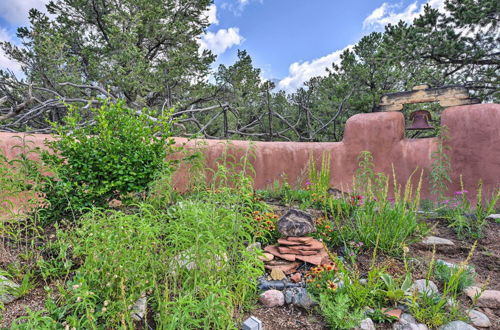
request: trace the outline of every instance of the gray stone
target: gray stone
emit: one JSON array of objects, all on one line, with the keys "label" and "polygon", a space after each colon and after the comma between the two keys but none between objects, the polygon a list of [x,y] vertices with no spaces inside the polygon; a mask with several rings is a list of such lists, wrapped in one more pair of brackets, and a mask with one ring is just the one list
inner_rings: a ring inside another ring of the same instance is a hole
[{"label": "gray stone", "polygon": [[0,303],[5,304],[7,304],[13,301],[18,298],[15,295],[11,294],[13,289],[14,290],[16,289],[20,286],[4,276],[0,275]]},{"label": "gray stone", "polygon": [[305,288],[290,288],[285,290],[284,294],[285,298],[285,303],[294,305],[299,306],[303,308],[308,309],[313,306],[317,304],[310,296]]},{"label": "gray stone", "polygon": [[486,217],[486,218],[492,220],[500,220],[500,214],[491,214]]},{"label": "gray stone", "polygon": [[428,330],[428,328],[427,326],[423,324],[409,323],[402,323],[401,321],[393,324],[393,330]]},{"label": "gray stone", "polygon": [[427,236],[429,237],[425,237],[422,241],[422,244],[427,245],[440,245],[453,246],[455,245],[451,240],[434,236]]},{"label": "gray stone", "polygon": [[491,327],[492,324],[488,317],[483,313],[476,310],[472,310],[470,311],[469,311],[468,315],[470,318],[473,325],[477,327],[488,328],[486,327]]},{"label": "gray stone", "polygon": [[359,283],[362,285],[367,285],[368,282],[367,279],[362,278],[362,279],[359,280]]},{"label": "gray stone", "polygon": [[259,301],[266,307],[284,306],[285,301],[283,292],[277,290],[271,289],[273,290],[268,290],[261,294],[259,298]]},{"label": "gray stone", "polygon": [[143,320],[146,312],[147,302],[147,297],[145,296],[140,298],[136,301],[132,307],[131,315],[132,319],[136,321],[140,321]]},{"label": "gray stone", "polygon": [[416,320],[411,314],[407,313],[403,313],[400,317],[400,322],[404,322],[414,324],[418,323],[417,322]]},{"label": "gray stone", "polygon": [[496,290],[484,290],[481,294],[481,289],[477,287],[471,286],[464,289],[465,294],[471,299],[474,300],[475,296],[480,294],[476,301],[477,306],[482,307],[486,307],[495,309],[500,307],[500,291]]},{"label": "gray stone", "polygon": [[298,210],[294,209],[291,209],[279,219],[277,223],[278,231],[284,236],[302,236],[316,231],[315,223],[311,215],[303,211]]},{"label": "gray stone", "polygon": [[428,294],[426,295],[433,294],[438,294],[439,292],[437,287],[435,283],[431,281],[427,281],[426,279],[421,279],[415,281],[412,286],[412,290],[414,291],[415,290],[421,294]]},{"label": "gray stone", "polygon": [[357,330],[376,330],[374,323],[371,319],[372,318],[367,318],[362,320],[358,328],[355,329]]},{"label": "gray stone", "polygon": [[251,316],[246,320],[244,321],[242,329],[245,330],[261,330],[263,329],[262,324],[262,322],[257,318],[253,316]]},{"label": "gray stone", "polygon": [[439,330],[475,330],[476,328],[462,321],[454,321],[440,327]]}]

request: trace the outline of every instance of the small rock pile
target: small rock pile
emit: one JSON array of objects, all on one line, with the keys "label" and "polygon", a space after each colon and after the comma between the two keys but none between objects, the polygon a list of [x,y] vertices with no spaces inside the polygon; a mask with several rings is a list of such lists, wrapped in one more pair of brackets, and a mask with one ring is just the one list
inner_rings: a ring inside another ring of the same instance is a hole
[{"label": "small rock pile", "polygon": [[331,262],[331,261],[321,242],[311,237],[303,236],[316,231],[314,221],[308,213],[299,210],[291,209],[278,220],[278,231],[285,237],[278,239],[278,244],[265,247],[263,251],[267,252],[264,257],[265,268],[271,270],[279,270],[286,274],[293,274],[301,264],[305,262],[315,265],[319,265]]}]

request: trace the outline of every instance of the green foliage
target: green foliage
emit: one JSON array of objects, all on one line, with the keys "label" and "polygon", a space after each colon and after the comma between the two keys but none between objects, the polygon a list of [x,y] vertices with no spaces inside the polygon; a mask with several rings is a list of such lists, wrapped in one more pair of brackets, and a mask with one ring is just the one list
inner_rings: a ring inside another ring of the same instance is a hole
[{"label": "green foliage", "polygon": [[405,298],[406,298],[412,294],[410,290],[413,283],[411,275],[407,274],[402,284],[400,286],[393,277],[388,274],[384,273],[380,275],[380,276],[384,283],[385,288],[379,292],[384,295],[386,299],[393,303],[401,302]]},{"label": "green foliage", "polygon": [[457,283],[450,288],[457,294],[463,291],[466,287],[471,286],[474,282],[476,275],[473,267],[471,266],[462,267],[458,266],[450,266],[442,262],[437,261],[434,267],[433,274],[438,281],[449,286],[455,282]]},{"label": "green foliage", "polygon": [[169,138],[169,127],[164,117],[159,121],[154,121],[145,113],[138,114],[124,105],[122,101],[114,103],[104,100],[102,106],[91,110],[95,123],[91,125],[81,125],[82,117],[79,109],[72,107],[65,121],[65,125],[53,125],[58,138],[47,143],[51,150],[42,153],[43,162],[50,167],[55,176],[46,176],[47,182],[43,190],[48,206],[40,210],[46,221],[57,221],[62,217],[81,215],[85,210],[95,206],[99,207],[106,206],[110,200],[131,193],[144,191],[157,174],[166,169],[165,157],[172,142]]},{"label": "green foliage", "polygon": [[431,188],[431,193],[440,201],[443,199],[448,190],[448,184],[452,182],[449,174],[451,170],[451,163],[447,152],[450,152],[450,147],[445,144],[448,138],[446,127],[441,127],[438,134],[439,138],[438,137],[437,149],[432,153],[431,157],[433,161],[431,164],[431,170],[429,176],[429,181]]},{"label": "green foliage", "polygon": [[359,309],[353,311],[350,307],[350,297],[346,294],[337,294],[331,297],[326,294],[321,294],[319,301],[321,311],[328,325],[333,329],[349,329],[357,327],[364,316],[363,312]]}]

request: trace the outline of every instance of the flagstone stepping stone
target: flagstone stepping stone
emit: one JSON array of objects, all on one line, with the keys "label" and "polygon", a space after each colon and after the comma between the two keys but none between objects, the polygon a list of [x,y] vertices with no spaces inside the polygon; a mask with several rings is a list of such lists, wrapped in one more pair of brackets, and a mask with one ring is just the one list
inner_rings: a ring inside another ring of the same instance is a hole
[{"label": "flagstone stepping stone", "polygon": [[421,243],[425,245],[438,245],[453,246],[455,245],[451,240],[434,236],[428,236],[423,239]]},{"label": "flagstone stepping stone", "polygon": [[475,330],[476,328],[462,321],[454,321],[440,327],[439,330]]}]

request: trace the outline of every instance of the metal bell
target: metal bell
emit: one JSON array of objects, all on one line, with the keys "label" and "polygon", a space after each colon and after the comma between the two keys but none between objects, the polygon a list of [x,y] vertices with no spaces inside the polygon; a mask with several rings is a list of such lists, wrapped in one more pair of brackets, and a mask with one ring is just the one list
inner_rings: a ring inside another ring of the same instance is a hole
[{"label": "metal bell", "polygon": [[433,129],[433,127],[429,125],[428,120],[431,120],[431,115],[429,111],[425,110],[417,110],[419,111],[415,111],[410,114],[410,119],[413,121],[411,127],[408,127],[407,130],[426,130]]}]

